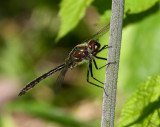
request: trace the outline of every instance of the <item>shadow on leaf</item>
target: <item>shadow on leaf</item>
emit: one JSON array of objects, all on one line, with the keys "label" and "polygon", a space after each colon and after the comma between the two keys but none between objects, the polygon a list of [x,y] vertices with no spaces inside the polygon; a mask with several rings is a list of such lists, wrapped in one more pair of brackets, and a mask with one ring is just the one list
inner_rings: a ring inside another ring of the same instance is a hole
[{"label": "shadow on leaf", "polygon": [[[160,114],[158,110],[159,110],[160,106],[160,98],[159,96],[158,100],[151,103],[150,103],[145,107],[144,108],[141,113],[141,114],[138,119],[131,123],[125,126],[126,127],[136,124],[140,124],[141,123],[148,117],[150,116],[148,115],[153,115],[153,114],[157,109],[158,113],[158,117],[160,118]],[[150,124],[154,124],[152,123],[150,122]]]}]

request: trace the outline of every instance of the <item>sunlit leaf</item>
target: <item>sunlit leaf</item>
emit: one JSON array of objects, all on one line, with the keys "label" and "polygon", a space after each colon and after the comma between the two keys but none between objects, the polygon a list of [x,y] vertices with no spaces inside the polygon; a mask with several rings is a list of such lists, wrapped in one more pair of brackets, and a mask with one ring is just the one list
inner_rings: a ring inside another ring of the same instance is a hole
[{"label": "sunlit leaf", "polygon": [[91,3],[94,0],[75,0],[77,1],[73,0],[63,0],[60,5],[60,10],[59,14],[61,19],[61,24],[59,33],[57,38],[55,39],[58,40],[64,36],[75,27],[78,23],[83,17],[85,14],[87,8]]},{"label": "sunlit leaf", "polygon": [[99,20],[99,24],[102,24],[107,22],[105,21],[109,21],[111,17],[111,10],[108,10],[104,12],[105,13],[101,15]]},{"label": "sunlit leaf", "polygon": [[126,0],[125,2],[125,6],[124,11],[130,14],[133,14],[142,12],[148,9],[154,5],[158,0]]},{"label": "sunlit leaf", "polygon": [[128,126],[137,127],[156,126],[160,125],[160,120],[159,122],[160,116],[160,76],[156,76],[151,78],[150,78],[139,87],[139,88],[127,102],[124,106],[122,110],[122,112],[119,125],[120,125],[120,127]]}]

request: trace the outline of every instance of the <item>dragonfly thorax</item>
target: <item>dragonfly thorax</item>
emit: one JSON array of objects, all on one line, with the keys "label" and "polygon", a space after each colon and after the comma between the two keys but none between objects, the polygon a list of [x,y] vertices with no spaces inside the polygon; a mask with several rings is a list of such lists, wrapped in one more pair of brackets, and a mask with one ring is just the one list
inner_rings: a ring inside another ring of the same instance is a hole
[{"label": "dragonfly thorax", "polygon": [[89,59],[87,58],[89,54],[88,50],[88,46],[85,42],[84,44],[80,44],[74,47],[74,49],[70,52],[69,57],[70,60],[76,62],[80,62],[85,59]]}]

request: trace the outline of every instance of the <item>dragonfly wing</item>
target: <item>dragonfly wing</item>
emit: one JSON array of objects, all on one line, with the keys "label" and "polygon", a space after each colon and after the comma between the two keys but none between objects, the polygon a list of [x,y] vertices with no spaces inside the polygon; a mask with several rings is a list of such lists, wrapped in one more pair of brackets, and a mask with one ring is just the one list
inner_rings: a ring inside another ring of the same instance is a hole
[{"label": "dragonfly wing", "polygon": [[82,42],[87,42],[91,40],[96,40],[100,37],[102,36],[109,31],[110,27],[110,23],[109,23],[105,26],[99,31],[95,34],[89,37],[89,38]]},{"label": "dragonfly wing", "polygon": [[68,69],[66,66],[64,69],[63,67],[63,69],[59,75],[54,85],[54,90],[55,94],[58,94],[61,88],[62,84],[64,80],[65,75]]}]

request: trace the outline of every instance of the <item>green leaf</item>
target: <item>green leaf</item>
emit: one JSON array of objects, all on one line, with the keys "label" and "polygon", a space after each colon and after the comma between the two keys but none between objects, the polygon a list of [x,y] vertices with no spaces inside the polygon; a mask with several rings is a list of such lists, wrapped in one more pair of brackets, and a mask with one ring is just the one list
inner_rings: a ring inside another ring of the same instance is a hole
[{"label": "green leaf", "polygon": [[[135,14],[135,17],[136,16],[134,20],[136,19],[137,21],[143,18],[144,18],[144,16],[148,16],[146,14],[144,15],[144,13],[143,14],[142,16],[142,12],[144,12],[148,11],[149,10],[156,5],[158,6],[157,3],[158,0],[149,1],[147,0],[148,1],[144,0],[126,0],[125,3],[124,10],[125,14],[127,13],[128,14]],[[103,0],[101,1],[96,1],[93,3],[96,7],[100,13],[101,13],[99,23],[100,24],[104,23],[110,19],[111,15],[111,11],[109,7],[107,6],[110,6],[110,1],[104,1],[108,3],[104,6],[102,6],[103,7],[105,7],[105,11],[103,11],[101,9],[103,8],[101,8],[102,3],[101,6],[100,3],[104,2]],[[140,17],[139,16],[137,20],[137,16],[136,14],[139,13],[141,14]],[[130,19],[130,17],[127,17],[132,21],[133,23],[133,19]],[[149,15],[152,12],[148,13],[150,12],[146,13]],[[126,14],[125,16],[124,14],[124,19],[127,16]],[[98,2],[99,4],[97,4]],[[100,12],[99,10],[100,10],[101,10]],[[153,11],[152,13],[154,13]]]},{"label": "green leaf", "polygon": [[142,12],[148,9],[153,6],[157,1],[158,3],[158,0],[126,0],[125,2],[125,6],[124,10],[125,14],[127,12],[129,14],[133,14]]},{"label": "green leaf", "polygon": [[160,116],[160,76],[155,76],[151,78],[150,78],[145,82],[142,84],[141,84],[139,88],[123,107],[119,125],[121,127],[129,126],[130,127],[136,127],[159,126],[160,124],[160,120],[159,122]]},{"label": "green leaf", "polygon": [[57,41],[64,36],[76,26],[80,20],[84,17],[87,7],[91,4],[93,0],[75,0],[77,1],[73,0],[63,0],[60,5],[60,10],[59,14],[61,19],[61,24],[59,33],[56,39]]},{"label": "green leaf", "polygon": [[101,24],[107,23],[106,22],[106,21],[110,21],[111,15],[111,10],[108,10],[104,12],[105,13],[101,15],[98,23]]},{"label": "green leaf", "polygon": [[[83,17],[84,17],[86,10],[88,7],[93,1],[94,0],[76,0],[78,1],[72,0],[62,0],[61,4],[60,5],[60,10],[59,15],[61,19],[61,23],[60,30],[56,39],[56,41],[63,37],[74,28]],[[129,14],[133,14],[142,12],[148,9],[154,5],[158,0],[126,0],[125,5],[125,12]],[[103,23],[108,19],[110,15],[106,15],[110,12],[104,12],[104,10],[105,6],[100,5],[100,3],[105,2],[107,1],[102,0],[97,2],[95,0],[94,4],[101,13],[105,13],[101,16],[99,23],[103,22]],[[106,6],[106,9],[109,8],[110,4],[110,0],[109,2],[108,0]]]}]

